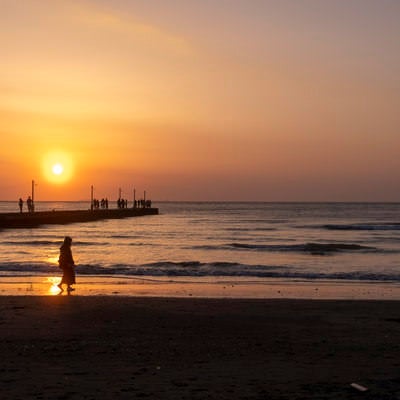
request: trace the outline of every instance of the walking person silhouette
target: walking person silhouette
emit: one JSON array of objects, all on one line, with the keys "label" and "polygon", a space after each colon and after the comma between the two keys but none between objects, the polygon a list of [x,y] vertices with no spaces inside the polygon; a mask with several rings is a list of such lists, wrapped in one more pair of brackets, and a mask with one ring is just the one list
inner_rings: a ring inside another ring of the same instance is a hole
[{"label": "walking person silhouette", "polygon": [[63,275],[61,281],[58,285],[61,291],[64,291],[62,287],[63,283],[67,285],[67,291],[70,292],[75,290],[71,285],[75,284],[75,269],[74,271],[75,264],[72,255],[71,247],[72,241],[72,237],[66,236],[62,245],[60,248],[59,265],[63,272]]}]

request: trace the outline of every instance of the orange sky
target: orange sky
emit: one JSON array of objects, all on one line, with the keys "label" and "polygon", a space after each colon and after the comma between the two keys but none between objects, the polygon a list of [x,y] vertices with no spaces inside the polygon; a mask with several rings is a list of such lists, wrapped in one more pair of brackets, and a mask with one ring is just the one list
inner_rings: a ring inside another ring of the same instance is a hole
[{"label": "orange sky", "polygon": [[[31,180],[36,180],[36,200],[64,200],[89,199],[92,184],[97,197],[116,198],[119,187],[129,199],[134,187],[141,193],[145,189],[154,200],[355,201],[398,201],[400,197],[400,131],[400,79],[400,26],[398,22],[400,3],[394,0],[351,0],[344,2],[321,0],[283,0],[269,1],[223,0],[215,2],[182,1],[28,0],[1,0],[0,39],[2,58],[0,65],[0,128],[2,144],[0,150],[1,200],[12,200],[30,194]],[[63,161],[64,173],[57,177],[51,173],[52,164]]]}]

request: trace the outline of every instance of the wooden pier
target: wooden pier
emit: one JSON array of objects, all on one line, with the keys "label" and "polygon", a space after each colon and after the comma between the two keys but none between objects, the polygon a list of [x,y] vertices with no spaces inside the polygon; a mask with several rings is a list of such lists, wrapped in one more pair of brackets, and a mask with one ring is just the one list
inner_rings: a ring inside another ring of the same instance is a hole
[{"label": "wooden pier", "polygon": [[0,229],[34,228],[44,225],[51,224],[65,224],[94,221],[108,219],[117,219],[159,214],[158,213],[158,208],[125,208],[121,209],[106,209],[84,210],[65,210],[43,211],[27,213],[0,213]]}]

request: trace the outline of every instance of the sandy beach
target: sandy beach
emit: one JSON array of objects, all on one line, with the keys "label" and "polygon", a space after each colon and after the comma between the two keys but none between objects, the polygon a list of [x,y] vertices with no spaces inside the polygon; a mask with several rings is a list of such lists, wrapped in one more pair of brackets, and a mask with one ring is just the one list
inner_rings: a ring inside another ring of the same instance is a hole
[{"label": "sandy beach", "polygon": [[[127,399],[140,398],[173,399],[400,399],[400,301],[252,299],[161,298],[114,296],[0,296],[1,350],[1,399]],[[364,393],[353,387],[352,382],[368,389]]]}]

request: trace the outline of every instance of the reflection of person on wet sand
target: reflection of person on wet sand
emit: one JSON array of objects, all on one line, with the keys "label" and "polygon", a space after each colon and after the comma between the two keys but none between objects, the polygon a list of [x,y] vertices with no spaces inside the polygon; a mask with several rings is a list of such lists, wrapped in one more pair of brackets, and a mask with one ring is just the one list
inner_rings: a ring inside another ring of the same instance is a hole
[{"label": "reflection of person on wet sand", "polygon": [[62,285],[66,283],[68,292],[75,290],[70,286],[75,283],[75,273],[74,266],[75,266],[71,250],[72,238],[66,235],[63,245],[60,247],[59,266],[63,271],[63,275],[61,281],[57,286],[63,291]]}]

